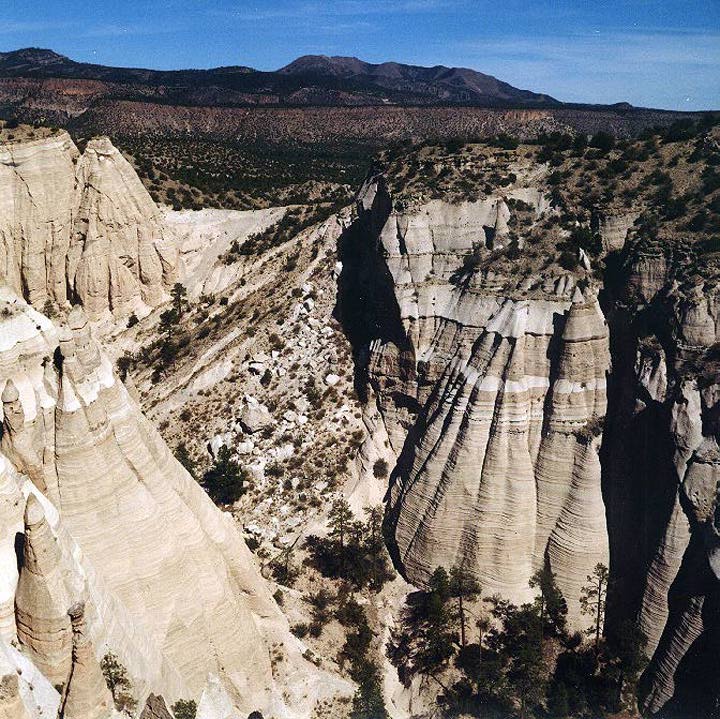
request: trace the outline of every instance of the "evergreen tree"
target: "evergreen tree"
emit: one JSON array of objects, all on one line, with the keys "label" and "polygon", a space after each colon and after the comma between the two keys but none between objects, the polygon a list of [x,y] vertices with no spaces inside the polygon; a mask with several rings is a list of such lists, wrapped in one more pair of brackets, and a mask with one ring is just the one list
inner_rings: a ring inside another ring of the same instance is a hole
[{"label": "evergreen tree", "polygon": [[369,660],[365,660],[359,671],[359,675],[357,679],[359,686],[354,696],[349,719],[388,719],[389,716],[385,707],[382,691],[380,673],[377,666]]},{"label": "evergreen tree", "polygon": [[216,503],[221,504],[230,504],[238,500],[244,492],[244,482],[248,475],[232,457],[230,449],[224,445],[219,450],[216,460],[212,467],[205,472],[201,484]]},{"label": "evergreen tree", "polygon": [[428,591],[411,595],[403,611],[400,627],[393,631],[387,651],[397,669],[402,682],[408,684],[414,675],[420,674],[433,679],[445,689],[438,675],[446,666],[455,653],[457,637],[452,627],[453,623],[449,606],[450,594],[450,582],[447,572],[442,568],[437,568],[429,580]]},{"label": "evergreen tree", "polygon": [[648,639],[636,621],[624,620],[610,636],[608,640],[608,660],[614,670],[617,687],[617,700],[619,705],[625,703],[629,705],[628,709],[635,710],[635,692],[638,679],[647,664],[646,650]]},{"label": "evergreen tree", "polygon": [[459,565],[451,568],[449,587],[450,595],[457,599],[457,615],[460,627],[460,639],[461,647],[465,647],[466,643],[466,617],[465,602],[476,598],[481,592],[481,586],[467,570],[464,566]]},{"label": "evergreen tree", "polygon": [[601,633],[603,629],[609,576],[608,568],[600,562],[595,567],[593,573],[587,576],[588,584],[583,587],[580,599],[582,613],[592,618],[592,626],[588,629],[588,633],[594,636],[595,656],[599,658],[600,642]]},{"label": "evergreen tree", "polygon": [[540,607],[541,638],[544,638],[546,628],[550,629],[555,635],[562,635],[566,631],[567,621],[567,604],[561,592],[556,583],[554,574],[546,560],[544,567],[536,572],[529,581],[529,587],[539,589],[540,593],[538,599]]},{"label": "evergreen tree", "polygon": [[179,282],[174,284],[170,292],[172,300],[172,304],[178,318],[182,317],[184,310],[188,308],[187,295],[187,289]]},{"label": "evergreen tree", "polygon": [[353,518],[352,512],[348,503],[344,498],[339,498],[334,501],[331,507],[328,517],[330,529],[329,536],[337,540],[341,551],[345,549],[346,542]]}]

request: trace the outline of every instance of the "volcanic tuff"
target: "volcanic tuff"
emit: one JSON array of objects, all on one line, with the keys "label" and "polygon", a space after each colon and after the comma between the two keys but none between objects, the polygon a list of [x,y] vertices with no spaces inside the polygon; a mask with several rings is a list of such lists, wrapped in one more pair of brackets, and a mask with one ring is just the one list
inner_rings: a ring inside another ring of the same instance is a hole
[{"label": "volcanic tuff", "polygon": [[93,320],[115,314],[146,313],[166,297],[165,289],[174,281],[177,270],[177,249],[170,231],[161,224],[159,211],[129,164],[107,138],[92,139],[81,156],[67,133],[62,132],[52,138],[23,143],[5,144],[0,147],[0,274],[7,285],[38,308],[47,306],[65,309],[74,303],[81,303]]},{"label": "volcanic tuff", "polygon": [[[95,340],[88,315],[107,327],[112,313],[121,318],[135,310],[141,317],[166,298],[165,287],[176,275],[180,244],[127,162],[106,138],[91,141],[81,156],[66,134],[5,147],[0,186],[5,208],[0,225],[5,248],[0,299],[0,378],[3,423],[0,453],[3,585],[0,594],[4,686],[2,710],[13,713],[21,704],[33,719],[39,709],[71,719],[104,719],[115,712],[97,661],[111,651],[128,670],[132,691],[140,703],[151,690],[171,699],[196,697],[202,719],[260,709],[288,717],[308,715],[318,697],[346,693],[349,685],[320,671],[300,656],[304,648],[291,634],[230,515],[222,514],[176,460],[115,374],[112,365]],[[186,255],[193,269],[211,276],[212,262],[233,238],[231,234],[207,260],[204,246],[185,243]],[[237,233],[264,226],[261,218],[241,218],[222,225]],[[37,312],[38,307],[55,310],[57,325]],[[25,537],[20,562],[16,557],[18,531]],[[279,677],[272,666],[279,661],[284,669]],[[32,307],[17,295],[22,290]]]},{"label": "volcanic tuff", "polygon": [[[550,168],[518,153],[507,166],[482,153],[484,191],[454,202],[424,196],[409,175],[397,196],[382,173],[369,176],[354,207],[253,254],[247,232],[273,237],[267,227],[296,211],[157,213],[138,189],[129,205],[116,196],[123,159],[105,143],[91,143],[73,171],[73,150],[62,137],[29,145],[72,172],[51,174],[81,183],[83,201],[68,201],[70,225],[81,215],[107,252],[87,252],[87,263],[112,279],[113,256],[142,268],[141,237],[158,238],[157,257],[183,255],[145,283],[141,270],[115,305],[96,293],[50,294],[65,281],[33,281],[32,297],[22,277],[43,277],[36,261],[8,265],[8,281],[32,300],[34,309],[6,290],[0,308],[0,377],[3,405],[0,486],[0,563],[9,581],[0,588],[1,712],[24,711],[36,719],[28,684],[52,711],[64,700],[94,710],[105,703],[92,658],[113,650],[127,667],[141,699],[153,692],[169,699],[201,696],[198,717],[216,719],[233,700],[244,710],[263,706],[280,713],[283,675],[297,715],[310,713],[300,696],[348,689],[307,664],[228,515],[221,515],[171,454],[96,344],[86,313],[102,318],[159,303],[175,268],[189,267],[188,293],[196,304],[174,328],[188,348],[157,384],[150,367],[133,366],[143,401],[173,439],[182,437],[177,411],[212,411],[194,415],[198,443],[251,456],[254,483],[242,508],[258,541],[286,543],[302,536],[302,523],[319,520],[311,506],[285,505],[296,485],[264,471],[292,459],[295,470],[324,443],[340,450],[343,432],[356,434],[357,418],[341,396],[351,390],[339,335],[329,316],[337,282],[336,316],[354,347],[356,389],[364,406],[365,435],[350,499],[357,510],[383,493],[373,469],[380,458],[391,466],[385,526],[395,564],[415,585],[424,586],[435,567],[464,564],[481,582],[484,594],[530,601],[529,577],[547,562],[567,600],[572,628],[586,629],[578,600],[587,576],[599,561],[612,569],[606,632],[637,616],[649,640],[650,663],[640,686],[645,708],[688,707],[700,692],[692,667],[713,665],[718,645],[720,529],[718,525],[718,281],[711,261],[687,273],[697,255],[682,242],[640,234],[638,207],[608,202],[587,211],[598,234],[597,250],[575,247],[570,270],[553,261],[533,266],[545,246],[533,244],[533,233],[561,222],[557,191],[548,201]],[[15,195],[53,200],[20,204],[29,219],[11,226],[22,248],[59,203],[31,172],[32,194],[13,172],[3,176]],[[58,328],[36,311],[49,298],[77,303]],[[304,397],[317,375],[337,404],[330,415]],[[444,182],[475,170],[470,151],[445,175],[436,154],[428,164]],[[158,311],[118,337],[120,347],[154,332]],[[303,491],[325,493],[321,460]],[[100,175],[108,181],[108,199],[79,178]],[[71,681],[62,700],[51,686],[70,671]],[[23,533],[23,561],[17,574],[15,533]],[[38,247],[75,255],[49,236]],[[287,651],[278,672],[273,644]],[[201,601],[191,601],[196,580],[202,588]],[[128,171],[126,187],[138,187]]]},{"label": "volcanic tuff", "polygon": [[[368,404],[368,423],[372,428],[371,443],[396,466],[388,503],[388,523],[397,560],[412,582],[424,584],[436,567],[467,563],[488,595],[498,593],[520,603],[533,597],[527,581],[548,560],[570,605],[572,621],[579,622],[579,591],[596,563],[608,561],[607,535],[600,483],[599,438],[585,436],[585,427],[602,419],[606,410],[606,375],[610,367],[607,327],[593,289],[580,290],[571,274],[560,277],[549,287],[504,287],[508,278],[464,270],[464,262],[481,236],[489,246],[499,247],[507,206],[500,196],[454,206],[437,200],[405,211],[390,211],[392,203],[381,177],[365,186],[359,201],[358,232],[366,246],[343,272],[366,274],[347,279],[348,284],[377,302],[379,332],[369,346],[367,370],[374,400]],[[364,281],[381,286],[361,287]]]}]

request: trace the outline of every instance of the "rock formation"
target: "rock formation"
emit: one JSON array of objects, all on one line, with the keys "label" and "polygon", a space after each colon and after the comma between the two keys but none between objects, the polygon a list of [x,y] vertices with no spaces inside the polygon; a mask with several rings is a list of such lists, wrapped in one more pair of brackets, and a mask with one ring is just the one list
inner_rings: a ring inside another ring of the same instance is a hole
[{"label": "rock formation", "polygon": [[337,311],[355,348],[358,384],[367,397],[367,439],[360,455],[367,474],[376,456],[392,460],[394,466],[387,495],[386,528],[395,562],[411,582],[424,586],[435,567],[463,564],[474,573],[487,596],[496,592],[518,603],[533,598],[527,579],[547,561],[568,604],[570,626],[586,628],[578,600],[587,576],[599,561],[611,568],[606,634],[622,631],[624,620],[637,621],[648,638],[649,665],[640,683],[643,706],[652,714],[665,707],[681,716],[701,716],[720,640],[720,493],[720,397],[716,342],[720,339],[720,308],[716,286],[681,284],[689,256],[658,242],[638,244],[630,230],[635,214],[602,214],[595,227],[612,264],[605,285],[585,280],[581,290],[572,274],[544,278],[501,275],[479,262],[494,245],[482,242],[480,229],[506,230],[492,198],[452,206],[436,200],[397,209],[381,176],[370,179],[358,195],[357,219],[340,240],[342,270]]},{"label": "rock formation", "polygon": [[[498,593],[519,602],[533,598],[527,581],[548,560],[577,623],[580,589],[597,562],[608,562],[607,537],[600,482],[599,426],[606,410],[606,375],[609,369],[608,331],[596,299],[565,282],[562,292],[543,299],[499,292],[494,279],[471,274],[461,279],[464,258],[475,249],[473,227],[493,226],[493,240],[508,237],[505,202],[490,200],[456,208],[436,202],[402,213],[391,212],[381,182],[365,190],[359,221],[368,251],[384,260],[364,258],[375,285],[354,290],[375,299],[381,316],[372,321],[381,330],[369,349],[368,374],[382,426],[397,459],[389,494],[388,527],[396,560],[412,583],[424,584],[436,567],[466,563],[488,594]],[[454,227],[457,215],[465,216],[459,232]]]},{"label": "rock formation", "polygon": [[108,719],[113,713],[113,699],[107,686],[85,626],[85,608],[83,603],[76,603],[69,610],[68,614],[72,623],[72,666],[64,696],[61,712],[62,719]]},{"label": "rock formation", "polygon": [[24,519],[25,528],[21,567],[15,599],[18,639],[35,664],[54,685],[64,685],[69,675],[72,643],[70,622],[67,613],[71,601],[62,573],[60,550],[45,517],[42,507],[36,497],[31,494],[27,502]]},{"label": "rock formation", "polygon": [[0,719],[29,719],[29,715],[20,695],[18,674],[12,673],[0,676]]},{"label": "rock formation", "polygon": [[164,701],[163,697],[150,694],[148,698],[139,719],[173,719]]},{"label": "rock formation", "polygon": [[[93,338],[86,315],[77,305],[68,316],[68,324],[58,333],[51,322],[6,290],[0,302],[0,381],[12,430],[4,433],[0,469],[0,515],[10,528],[0,549],[1,566],[12,566],[15,552],[12,527],[22,527],[22,493],[36,495],[26,503],[25,555],[19,580],[10,573],[3,580],[2,591],[16,598],[17,636],[40,671],[60,685],[67,680],[69,643],[68,606],[78,596],[87,600],[87,633],[75,622],[74,667],[66,702],[66,715],[94,716],[97,705],[87,687],[98,685],[90,657],[90,639],[98,655],[110,648],[126,668],[136,694],[141,701],[150,689],[173,699],[193,697],[199,700],[212,675],[231,706],[247,713],[254,708],[284,705],[271,669],[268,648],[273,641],[285,645],[288,673],[282,688],[293,701],[293,714],[303,716],[318,695],[346,689],[344,684],[325,676],[300,656],[302,651],[265,586],[230,516],[220,512],[171,454],[156,431],[141,414]],[[2,616],[3,631],[13,640],[14,623]],[[33,473],[27,472],[29,451],[34,451]]]},{"label": "rock formation", "polygon": [[177,248],[172,234],[162,225],[160,213],[131,166],[106,137],[90,140],[82,156],[65,132],[51,138],[18,144],[4,144],[0,149],[0,280],[41,310],[48,303],[64,309],[70,304],[82,303],[91,318],[100,319],[108,314],[125,315],[159,303],[164,298],[166,288],[174,282],[177,269]]}]

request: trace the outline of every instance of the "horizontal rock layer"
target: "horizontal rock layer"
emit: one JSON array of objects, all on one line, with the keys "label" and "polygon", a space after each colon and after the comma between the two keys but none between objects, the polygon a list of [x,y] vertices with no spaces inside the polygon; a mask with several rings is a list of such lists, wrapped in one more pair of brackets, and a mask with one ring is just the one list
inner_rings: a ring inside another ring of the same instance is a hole
[{"label": "horizontal rock layer", "polygon": [[[549,293],[503,294],[502,279],[466,267],[463,260],[479,246],[495,249],[498,227],[505,233],[508,207],[500,198],[453,206],[437,200],[407,212],[392,212],[382,182],[365,188],[361,198],[355,238],[355,252],[364,257],[355,264],[348,249],[343,274],[375,261],[376,266],[357,290],[377,305],[375,338],[370,338],[367,372],[383,427],[397,459],[389,494],[387,523],[396,560],[411,582],[423,585],[436,567],[464,564],[475,574],[486,595],[497,593],[521,603],[535,596],[528,579],[548,561],[567,600],[573,625],[582,623],[579,604],[580,589],[597,562],[608,562],[607,533],[600,481],[599,427],[606,410],[606,376],[610,367],[607,327],[593,292],[583,296],[569,276]],[[376,416],[370,422],[377,433]]]}]

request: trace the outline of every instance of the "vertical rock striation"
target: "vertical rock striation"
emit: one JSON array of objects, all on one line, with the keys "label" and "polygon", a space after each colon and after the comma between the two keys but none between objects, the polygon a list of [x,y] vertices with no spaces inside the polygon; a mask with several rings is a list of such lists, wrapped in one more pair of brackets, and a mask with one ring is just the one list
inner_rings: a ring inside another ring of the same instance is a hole
[{"label": "vertical rock striation", "polygon": [[61,710],[61,719],[107,719],[113,714],[113,700],[96,657],[85,626],[85,607],[83,603],[76,603],[69,609],[68,614],[72,623],[72,667],[64,697]]},{"label": "vertical rock striation", "polygon": [[71,648],[72,644],[70,623],[67,612],[71,602],[62,572],[59,548],[46,519],[43,509],[36,497],[31,494],[27,502],[24,519],[25,535],[21,566],[15,600],[18,639],[36,665],[53,685],[65,685],[70,671]]},{"label": "vertical rock striation", "polygon": [[[231,516],[221,513],[172,455],[158,433],[143,416],[93,338],[87,314],[77,305],[60,331],[29,306],[6,291],[0,294],[0,393],[4,394],[7,422],[13,430],[4,433],[0,465],[0,518],[8,523],[8,534],[0,534],[0,560],[4,567],[14,561],[13,528],[22,528],[22,494],[31,495],[26,511],[25,554],[19,580],[3,575],[0,596],[14,596],[18,637],[34,663],[56,684],[66,683],[70,669],[70,626],[67,614],[70,603],[81,597],[87,602],[86,629],[76,623],[74,668],[66,700],[66,716],[95,716],[95,707],[104,706],[101,695],[87,687],[99,686],[90,655],[112,650],[127,669],[136,696],[141,702],[151,690],[170,698],[201,698],[210,678],[235,711],[280,710],[290,703],[298,716],[309,714],[317,697],[349,690],[348,684],[323,673],[301,657],[302,650],[261,578]],[[275,643],[285,646],[287,674],[278,679],[273,676],[269,647]],[[3,636],[13,639],[14,622],[2,615]],[[37,478],[30,474],[29,449],[37,456]]]},{"label": "vertical rock striation", "polygon": [[177,269],[177,249],[173,235],[162,223],[160,213],[131,166],[107,138],[92,139],[81,156],[66,132],[51,138],[19,144],[5,144],[0,149],[0,281],[41,310],[48,302],[64,309],[69,304],[81,303],[92,319],[101,319],[109,314],[124,315],[162,302],[167,287],[175,281]]},{"label": "vertical rock striation", "polygon": [[457,206],[434,202],[409,212],[392,212],[381,179],[361,195],[358,221],[344,240],[357,246],[346,250],[343,273],[382,262],[386,267],[367,274],[352,292],[365,296],[371,317],[352,317],[352,305],[339,306],[347,327],[363,321],[369,329],[367,374],[383,427],[397,460],[388,497],[387,528],[395,559],[411,582],[424,584],[436,567],[466,563],[488,594],[498,593],[520,603],[534,595],[528,584],[531,575],[548,560],[570,605],[571,620],[578,623],[580,589],[597,562],[607,562],[607,538],[598,453],[601,423],[606,410],[606,375],[610,368],[607,327],[593,291],[584,296],[568,276],[549,292],[529,293],[505,278],[467,268],[466,258],[477,251],[478,231],[489,249],[508,240],[507,204],[493,199]]}]

